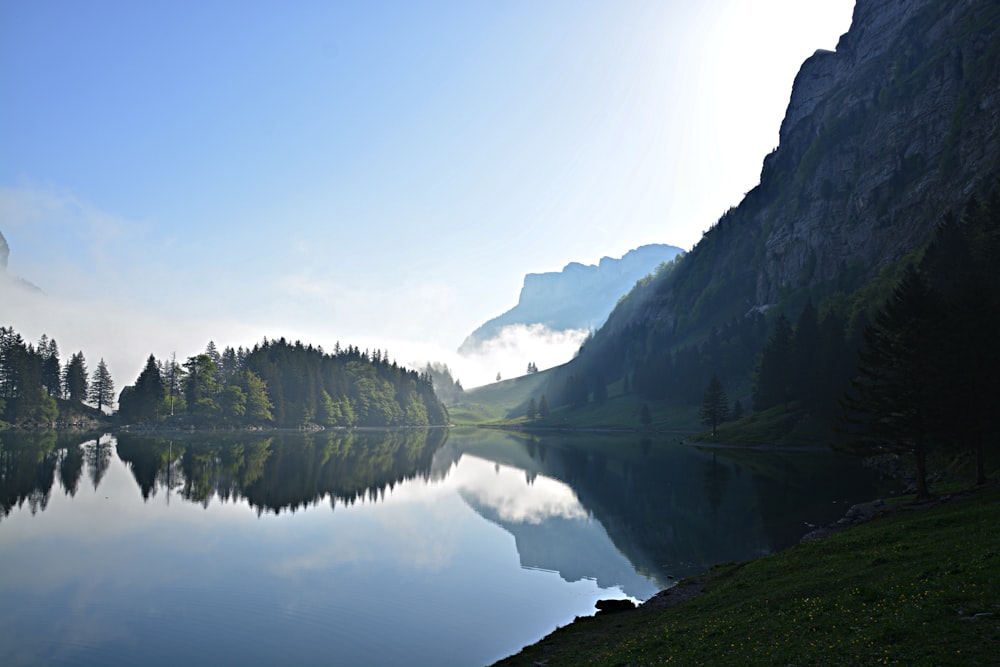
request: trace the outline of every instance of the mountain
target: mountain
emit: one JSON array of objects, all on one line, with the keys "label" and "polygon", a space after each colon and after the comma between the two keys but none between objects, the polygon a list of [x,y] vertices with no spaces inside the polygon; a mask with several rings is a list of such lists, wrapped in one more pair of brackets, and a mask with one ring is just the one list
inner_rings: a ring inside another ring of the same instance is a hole
[{"label": "mountain", "polygon": [[629,291],[637,281],[655,270],[660,264],[671,261],[683,252],[680,248],[661,244],[651,244],[634,249],[619,259],[603,257],[597,266],[571,262],[560,272],[534,273],[525,276],[518,303],[515,307],[483,324],[467,337],[458,350],[464,354],[474,353],[486,341],[498,336],[504,327],[517,324],[528,325],[540,324],[554,331],[592,329],[601,326],[622,295]]},{"label": "mountain", "polygon": [[690,387],[686,401],[696,401],[713,372],[732,385],[747,388],[766,330],[757,315],[785,313],[793,321],[809,299],[820,308],[838,304],[856,330],[860,289],[882,294],[906,259],[922,248],[947,212],[960,213],[970,198],[988,193],[1000,173],[1000,4],[994,0],[857,0],[851,26],[833,52],[820,50],[804,62],[794,82],[777,149],[764,158],[760,183],[720,219],[673,269],[639,285],[618,305],[583,353],[551,380],[550,394],[572,376],[593,385],[596,377],[610,384],[634,372],[637,389],[643,372],[648,386],[681,381]]},{"label": "mountain", "polygon": [[40,288],[28,281],[16,276],[10,275],[7,271],[9,260],[10,250],[9,245],[4,235],[0,231],[0,290],[9,285],[12,289],[25,290],[37,293],[43,293]]}]

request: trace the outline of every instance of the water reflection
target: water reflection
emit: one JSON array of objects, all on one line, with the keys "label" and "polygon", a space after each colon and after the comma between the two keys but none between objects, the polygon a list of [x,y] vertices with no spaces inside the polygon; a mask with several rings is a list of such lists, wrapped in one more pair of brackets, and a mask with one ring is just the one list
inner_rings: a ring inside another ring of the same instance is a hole
[{"label": "water reflection", "polygon": [[210,440],[203,437],[157,437],[129,434],[118,435],[118,456],[130,469],[145,500],[161,493],[175,493],[185,500],[207,507],[214,498],[223,502],[245,500],[257,513],[295,511],[327,500],[334,508],[338,502],[350,505],[362,499],[376,500],[400,483],[413,478],[430,479],[433,453],[444,444],[449,431],[443,429],[397,431],[329,431],[311,435],[283,433],[252,437],[241,435],[213,436]]},{"label": "water reflection", "polygon": [[207,507],[213,502],[244,501],[259,514],[293,512],[326,502],[332,507],[379,500],[408,480],[450,480],[470,509],[514,536],[523,567],[558,571],[567,582],[589,577],[603,585],[623,585],[632,596],[644,597],[676,578],[703,570],[717,562],[742,559],[782,549],[797,541],[808,525],[826,523],[840,516],[847,502],[875,496],[875,481],[852,461],[824,452],[801,454],[700,449],[639,438],[558,435],[544,438],[497,432],[461,431],[451,437],[446,429],[396,431],[329,431],[320,433],[120,435],[93,437],[78,445],[73,435],[4,433],[0,438],[0,520],[22,504],[34,514],[46,510],[56,480],[68,496],[75,495],[84,476],[96,491],[116,455],[126,465],[146,502],[160,494]]},{"label": "water reflection", "polygon": [[[91,441],[77,433],[59,433],[52,430],[34,433],[10,432],[0,434],[0,522],[13,510],[27,504],[32,514],[45,510],[48,505],[57,474],[62,487],[68,495],[75,495],[83,472],[84,448],[78,446],[82,439],[85,443],[84,447],[96,442],[96,438]],[[101,479],[97,476],[95,486]]]},{"label": "water reflection", "polygon": [[[557,480],[571,490],[581,509],[591,516],[635,571],[664,587],[677,578],[703,571],[715,563],[740,560],[784,549],[798,541],[811,524],[827,524],[842,515],[848,503],[876,496],[876,479],[855,460],[824,451],[766,452],[739,450],[705,450],[647,438],[635,439],[621,436],[561,435],[541,438],[513,433],[489,437],[454,437],[446,448],[455,459],[466,452],[518,470],[527,479]],[[531,530],[532,522],[507,520],[496,505],[471,495],[467,501],[486,518],[501,524],[516,537],[524,566],[559,570],[570,581],[581,572],[578,555],[583,548],[560,548],[575,541],[554,521],[541,530]],[[599,577],[600,563],[611,563],[609,558],[593,558],[586,576]],[[617,574],[619,584],[626,580]]]},{"label": "water reflection", "polygon": [[513,536],[522,567],[557,572],[564,581],[573,582],[590,579],[602,588],[620,587],[627,595],[644,600],[659,590],[666,582],[638,573],[623,553],[616,548],[601,523],[588,512],[570,486],[553,478],[466,454],[462,457],[453,475],[461,497],[481,517],[501,527]]},{"label": "water reflection", "polygon": [[739,560],[785,547],[806,531],[805,522],[823,523],[843,512],[843,502],[872,496],[874,489],[855,462],[823,454],[700,450],[650,438],[563,435],[539,438],[488,430],[431,431],[90,436],[0,433],[0,587],[6,604],[0,607],[0,664],[102,664],[328,664],[332,654],[347,664],[485,664],[511,653],[579,615],[592,612],[594,600],[625,594],[642,599],[679,577],[723,560]]}]

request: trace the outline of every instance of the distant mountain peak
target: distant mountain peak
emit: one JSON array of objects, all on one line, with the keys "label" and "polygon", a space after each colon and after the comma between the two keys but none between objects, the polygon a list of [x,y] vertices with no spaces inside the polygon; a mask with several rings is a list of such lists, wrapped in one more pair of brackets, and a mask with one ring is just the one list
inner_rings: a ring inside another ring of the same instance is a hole
[{"label": "distant mountain peak", "polygon": [[662,244],[649,244],[633,249],[620,258],[602,257],[596,266],[571,261],[559,272],[530,273],[525,276],[518,303],[515,307],[483,324],[467,337],[459,349],[459,353],[470,354],[481,348],[484,343],[500,335],[505,327],[515,325],[541,325],[553,331],[582,330],[593,329],[603,324],[621,296],[627,293],[638,280],[651,273],[661,264],[672,260],[684,251],[678,247]]}]

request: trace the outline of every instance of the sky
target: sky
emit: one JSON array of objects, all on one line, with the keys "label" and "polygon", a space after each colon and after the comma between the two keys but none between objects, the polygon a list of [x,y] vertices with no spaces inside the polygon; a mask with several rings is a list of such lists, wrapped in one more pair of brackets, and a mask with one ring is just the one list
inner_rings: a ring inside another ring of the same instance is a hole
[{"label": "sky", "polygon": [[331,349],[335,342],[383,350],[404,365],[447,362],[467,387],[522,373],[529,360],[544,368],[568,360],[580,337],[541,337],[520,329],[484,359],[462,359],[455,350],[475,327],[515,306],[524,274],[559,270],[571,261],[593,264],[651,242],[691,248],[720,215],[758,183],[762,159],[778,144],[778,131],[798,67],[818,48],[833,50],[850,23],[854,0],[452,0],[75,2],[0,0],[0,228],[11,248],[9,272],[41,287],[45,296],[0,286],[0,325],[12,325],[30,341],[45,333],[58,341],[63,359],[81,348],[92,369],[103,356],[120,386],[134,382],[148,355],[190,357],[212,340],[221,348],[283,336]]}]

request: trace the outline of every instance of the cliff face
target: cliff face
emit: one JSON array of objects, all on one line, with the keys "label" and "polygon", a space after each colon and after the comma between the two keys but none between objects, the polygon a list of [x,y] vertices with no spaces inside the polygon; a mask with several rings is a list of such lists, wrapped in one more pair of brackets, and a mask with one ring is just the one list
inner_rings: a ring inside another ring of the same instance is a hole
[{"label": "cliff face", "polygon": [[760,183],[738,207],[725,214],[654,294],[632,297],[609,320],[608,332],[619,331],[637,320],[670,330],[723,314],[728,317],[778,303],[783,293],[837,283],[840,289],[852,290],[876,275],[880,267],[921,246],[947,211],[959,211],[972,193],[1000,174],[1000,4],[993,0],[858,0],[849,32],[842,37],[835,52],[819,51],[805,62],[796,77],[780,132],[780,146],[764,160]]},{"label": "cliff face", "polygon": [[784,187],[760,209],[758,224],[772,224],[764,240],[765,253],[757,274],[755,300],[758,305],[774,303],[781,288],[832,280],[852,262],[874,268],[898,258],[924,241],[945,210],[960,208],[975,186],[997,168],[1000,151],[997,129],[1000,119],[1000,84],[996,45],[997,3],[965,0],[862,0],[857,3],[851,30],[843,37],[835,53],[818,53],[804,64],[796,80],[781,131],[780,151],[767,159],[762,172],[762,187],[775,180]]},{"label": "cliff face", "polygon": [[636,281],[652,272],[661,263],[670,261],[683,251],[679,248],[660,244],[652,244],[632,250],[620,259],[603,257],[597,266],[571,262],[560,272],[526,274],[518,302],[514,308],[480,326],[463,343],[459,350],[463,353],[471,353],[484,342],[498,335],[504,326],[518,324],[541,324],[554,331],[595,328],[603,323],[620,297],[631,289]]}]

